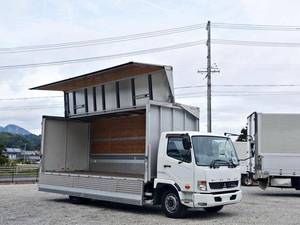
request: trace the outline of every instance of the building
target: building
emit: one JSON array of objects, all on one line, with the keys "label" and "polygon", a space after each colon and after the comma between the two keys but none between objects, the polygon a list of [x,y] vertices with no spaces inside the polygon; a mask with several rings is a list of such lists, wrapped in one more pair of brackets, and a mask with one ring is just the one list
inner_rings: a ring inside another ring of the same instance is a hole
[{"label": "building", "polygon": [[35,163],[40,161],[41,157],[40,151],[28,151],[18,148],[5,148],[4,153],[9,159],[10,160],[19,160],[23,159],[25,161],[32,162],[30,163]]},{"label": "building", "polygon": [[21,154],[23,159],[28,162],[35,163],[40,161],[41,157],[40,151],[26,151],[22,150]]},{"label": "building", "polygon": [[22,153],[22,149],[18,148],[5,148],[4,152],[4,156],[5,154],[9,159],[10,160],[17,160],[22,158],[21,151]]}]

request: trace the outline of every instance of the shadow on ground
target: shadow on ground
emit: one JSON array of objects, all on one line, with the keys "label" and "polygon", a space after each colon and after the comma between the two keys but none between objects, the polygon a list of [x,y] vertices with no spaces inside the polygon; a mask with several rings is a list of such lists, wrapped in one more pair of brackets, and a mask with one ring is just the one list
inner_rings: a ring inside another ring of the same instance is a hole
[{"label": "shadow on ground", "polygon": [[248,195],[262,196],[269,197],[289,197],[291,198],[296,197],[300,197],[300,193],[298,190],[298,193],[289,193],[281,192],[281,189],[278,189],[278,192],[268,192],[268,190],[255,193],[248,193]]},{"label": "shadow on ground", "polygon": [[[143,215],[151,215],[151,216],[155,215],[164,216],[159,206],[140,206],[130,205],[118,203],[109,202],[96,200],[89,200],[83,204],[79,204],[77,205],[91,207],[100,208],[103,210],[112,210],[120,212],[131,213]],[[207,220],[218,219],[229,217],[236,216],[237,214],[230,212],[224,212],[222,211],[218,213],[211,213],[207,212],[202,209],[196,210],[192,209],[194,210],[188,210],[187,217],[187,218],[194,219],[203,219]],[[57,199],[49,199],[46,201],[53,201],[55,202],[68,204],[72,204],[68,198],[61,198]]]}]

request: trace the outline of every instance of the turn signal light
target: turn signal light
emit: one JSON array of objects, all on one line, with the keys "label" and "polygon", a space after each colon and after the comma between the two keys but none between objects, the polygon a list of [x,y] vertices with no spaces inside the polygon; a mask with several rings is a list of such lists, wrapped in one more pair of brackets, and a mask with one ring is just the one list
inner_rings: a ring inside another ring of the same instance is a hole
[{"label": "turn signal light", "polygon": [[202,191],[206,191],[207,189],[207,184],[206,180],[200,180],[196,183],[198,183],[198,189]]},{"label": "turn signal light", "polygon": [[185,187],[185,189],[190,189],[191,187],[191,185],[190,184],[186,184]]}]

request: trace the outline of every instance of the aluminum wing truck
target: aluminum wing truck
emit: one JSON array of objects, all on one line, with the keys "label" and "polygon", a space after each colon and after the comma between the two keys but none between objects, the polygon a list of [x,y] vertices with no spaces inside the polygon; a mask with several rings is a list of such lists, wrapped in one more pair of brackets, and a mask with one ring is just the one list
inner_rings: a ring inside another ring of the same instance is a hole
[{"label": "aluminum wing truck", "polygon": [[299,140],[300,134],[300,114],[268,113],[259,113],[253,112],[248,118],[248,134],[252,137],[249,140],[249,149],[254,153],[254,168],[255,172],[254,177],[258,182],[260,187],[265,190],[267,187],[294,188],[300,191],[300,144]]},{"label": "aluminum wing truck", "polygon": [[72,202],[78,202],[88,199],[92,199],[137,205],[161,205],[164,213],[169,217],[183,217],[188,208],[203,208],[211,212],[217,212],[225,205],[237,203],[241,200],[242,194],[240,188],[240,172],[236,153],[230,139],[224,136],[209,134],[203,134],[199,132],[199,109],[194,107],[180,104],[174,102],[172,75],[172,67],[131,62],[125,64],[65,80],[33,88],[35,90],[46,90],[63,91],[65,98],[65,117],[43,116],[42,125],[42,159],[39,180],[39,190],[67,195]]}]

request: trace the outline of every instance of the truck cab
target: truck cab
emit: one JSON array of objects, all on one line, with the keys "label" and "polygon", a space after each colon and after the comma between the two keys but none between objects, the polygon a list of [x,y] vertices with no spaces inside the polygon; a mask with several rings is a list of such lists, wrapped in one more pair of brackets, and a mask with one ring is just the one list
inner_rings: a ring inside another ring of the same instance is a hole
[{"label": "truck cab", "polygon": [[162,204],[162,208],[167,216],[172,217],[182,217],[188,207],[193,208],[203,208],[207,211],[211,211],[215,212],[221,210],[224,205],[232,204],[240,202],[242,197],[242,193],[240,189],[240,171],[238,158],[230,138],[224,136],[194,132],[162,132],[160,140],[157,159],[157,177],[154,181],[154,186],[156,195],[161,197],[154,199]]}]

